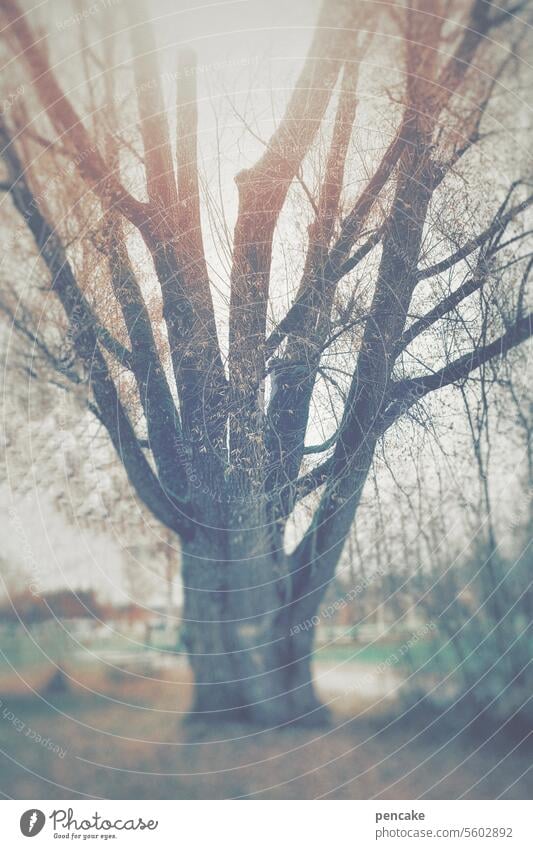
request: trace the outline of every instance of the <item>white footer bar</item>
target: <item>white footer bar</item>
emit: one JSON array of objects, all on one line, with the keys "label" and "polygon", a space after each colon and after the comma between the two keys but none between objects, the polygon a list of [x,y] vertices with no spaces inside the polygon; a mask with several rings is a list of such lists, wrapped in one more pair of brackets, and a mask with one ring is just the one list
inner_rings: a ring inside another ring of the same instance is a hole
[{"label": "white footer bar", "polygon": [[507,847],[522,849],[533,847],[532,804],[527,801],[296,801],[163,801],[159,800],[67,801],[9,801],[1,802],[0,813],[2,845],[6,847],[27,846],[42,847],[68,845],[181,847],[196,849],[227,846],[233,849],[302,849],[320,846],[326,849],[365,849],[370,846],[403,847]]}]

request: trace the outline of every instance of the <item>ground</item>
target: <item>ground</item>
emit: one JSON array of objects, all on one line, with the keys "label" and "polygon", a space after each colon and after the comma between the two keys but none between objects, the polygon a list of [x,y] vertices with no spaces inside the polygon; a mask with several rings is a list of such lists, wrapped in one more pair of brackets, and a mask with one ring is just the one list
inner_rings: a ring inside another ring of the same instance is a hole
[{"label": "ground", "polygon": [[160,798],[164,799],[309,798],[361,799],[532,798],[533,734],[518,726],[493,727],[479,722],[465,729],[453,711],[439,721],[428,709],[407,708],[402,700],[390,700],[376,694],[371,685],[365,697],[335,689],[336,673],[324,663],[316,668],[324,694],[333,704],[333,722],[322,730],[291,727],[266,732],[235,723],[205,724],[185,721],[192,688],[185,669],[145,677],[143,671],[110,674],[108,669],[104,680],[94,670],[75,677],[84,682],[48,693],[46,700],[23,693],[0,697],[0,791],[7,798]]}]

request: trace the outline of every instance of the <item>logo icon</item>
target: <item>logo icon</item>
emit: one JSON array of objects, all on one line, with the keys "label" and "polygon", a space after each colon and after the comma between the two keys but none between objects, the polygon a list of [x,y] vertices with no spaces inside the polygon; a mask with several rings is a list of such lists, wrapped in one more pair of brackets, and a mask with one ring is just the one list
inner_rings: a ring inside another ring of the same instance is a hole
[{"label": "logo icon", "polygon": [[33,837],[40,833],[40,832],[44,826],[46,819],[45,815],[40,809],[29,809],[23,813],[20,819],[20,828],[23,835],[27,837]]}]

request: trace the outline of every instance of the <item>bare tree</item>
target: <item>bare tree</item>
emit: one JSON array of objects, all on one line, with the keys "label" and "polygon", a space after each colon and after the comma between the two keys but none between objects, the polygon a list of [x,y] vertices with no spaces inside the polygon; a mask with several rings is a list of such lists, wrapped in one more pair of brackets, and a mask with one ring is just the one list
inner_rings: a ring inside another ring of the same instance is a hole
[{"label": "bare tree", "polygon": [[[118,128],[112,58],[103,56],[105,85],[90,88],[99,120],[84,121],[64,89],[39,31],[15,0],[4,0],[1,11],[12,66],[20,68],[32,91],[34,119],[20,105],[2,120],[3,185],[40,258],[43,284],[22,313],[7,280],[1,310],[28,345],[36,378],[53,370],[62,386],[73,385],[107,433],[135,491],[154,516],[181,539],[187,646],[196,682],[194,710],[203,715],[243,714],[259,722],[316,721],[323,713],[311,679],[312,630],[293,627],[313,617],[333,577],[357,510],[378,441],[403,416],[414,413],[424,396],[465,381],[485,364],[529,338],[533,326],[522,299],[508,324],[487,322],[475,315],[467,334],[448,324],[453,316],[472,314],[472,298],[493,278],[485,247],[496,257],[499,242],[513,240],[515,256],[500,273],[505,286],[512,286],[528,230],[518,224],[533,201],[526,175],[514,181],[493,204],[491,221],[474,213],[477,190],[468,167],[487,140],[483,122],[518,47],[522,2],[504,8],[482,0],[453,3],[422,0],[373,9],[370,29],[381,27],[402,44],[397,86],[391,97],[392,138],[359,193],[347,202],[346,178],[357,122],[362,59],[373,48],[366,33],[370,4],[325,0],[309,51],[280,121],[257,163],[236,175],[239,205],[232,244],[227,365],[218,339],[224,325],[215,310],[203,238],[198,162],[195,57],[189,49],[178,52],[176,147],[173,151],[154,37],[140,5],[126,4],[139,132],[132,138]],[[292,305],[277,324],[270,321],[274,235],[292,186],[299,185],[312,211],[303,269]],[[334,432],[320,445],[306,445],[312,407],[328,390],[339,422]],[[308,188],[302,171],[330,114],[334,114],[318,190]],[[286,525],[303,499],[318,492],[315,510],[295,549],[286,551]],[[437,223],[437,209],[460,179],[463,208],[456,197],[447,206],[449,225]],[[41,187],[62,161],[70,166],[52,192]],[[434,282],[427,311],[417,311],[424,280]],[[138,192],[124,163],[142,166],[144,184]],[[144,268],[160,285],[156,299],[139,270],[139,254]],[[478,227],[457,241],[460,217]],[[44,299],[48,315],[34,319]],[[62,315],[50,306],[49,294],[60,304]],[[449,291],[436,295],[448,275]]]}]

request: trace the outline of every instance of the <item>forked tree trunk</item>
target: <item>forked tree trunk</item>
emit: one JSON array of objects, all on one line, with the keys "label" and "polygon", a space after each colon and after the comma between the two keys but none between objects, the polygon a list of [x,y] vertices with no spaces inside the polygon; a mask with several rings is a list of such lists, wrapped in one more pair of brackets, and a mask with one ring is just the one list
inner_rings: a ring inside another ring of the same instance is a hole
[{"label": "forked tree trunk", "polygon": [[279,579],[280,565],[274,558],[246,556],[236,562],[234,545],[232,562],[224,559],[224,543],[207,545],[205,539],[194,546],[185,546],[182,555],[182,573],[185,593],[184,616],[185,641],[195,681],[191,717],[200,720],[241,719],[270,728],[289,723],[321,724],[327,719],[327,712],[315,695],[311,672],[313,634],[311,629],[298,626],[296,609],[286,599],[286,580]]}]

